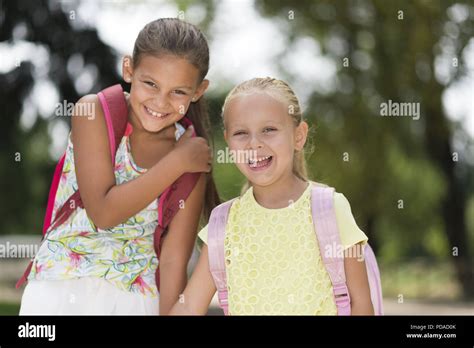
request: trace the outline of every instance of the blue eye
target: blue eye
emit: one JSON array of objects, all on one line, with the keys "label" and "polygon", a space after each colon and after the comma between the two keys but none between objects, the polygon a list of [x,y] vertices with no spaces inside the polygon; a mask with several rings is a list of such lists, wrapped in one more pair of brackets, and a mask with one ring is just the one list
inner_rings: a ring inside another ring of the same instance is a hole
[{"label": "blue eye", "polygon": [[276,131],[276,129],[274,128],[268,127],[264,129],[264,133],[267,133],[272,131]]},{"label": "blue eye", "polygon": [[238,131],[234,133],[234,136],[242,135],[247,134],[243,131]]}]

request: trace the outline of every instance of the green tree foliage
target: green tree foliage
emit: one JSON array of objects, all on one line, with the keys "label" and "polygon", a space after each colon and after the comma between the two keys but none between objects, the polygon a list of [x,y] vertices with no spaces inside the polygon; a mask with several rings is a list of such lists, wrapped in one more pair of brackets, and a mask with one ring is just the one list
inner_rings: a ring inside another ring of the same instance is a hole
[{"label": "green tree foliage", "polygon": [[[322,54],[336,63],[335,88],[322,92],[315,86],[308,86],[313,92],[305,115],[316,128],[313,152],[308,155],[311,171],[316,179],[333,185],[349,197],[357,220],[385,260],[397,261],[416,256],[449,258],[453,262],[465,296],[474,297],[473,248],[468,235],[466,206],[473,193],[473,167],[467,160],[472,154],[472,139],[459,124],[448,119],[442,104],[442,92],[465,74],[465,61],[462,54],[474,33],[472,2],[466,1],[341,1],[267,1],[256,2],[261,12],[279,20],[287,34],[287,51],[300,37],[310,37],[320,43]],[[420,120],[414,120],[410,117],[381,117],[381,103],[389,102],[414,102],[420,105]],[[435,65],[444,53],[447,58],[448,77],[443,81],[435,77]],[[455,151],[459,161],[452,160]],[[288,67],[283,64],[281,69],[288,71]],[[459,144],[453,148],[454,140]]]},{"label": "green tree foliage", "polygon": [[[11,71],[0,75],[0,84],[2,88],[0,95],[1,112],[0,123],[1,135],[0,162],[2,189],[2,198],[0,202],[0,213],[1,219],[0,234],[40,234],[45,211],[47,198],[55,163],[48,153],[51,142],[48,131],[48,122],[70,122],[65,118],[57,118],[53,115],[36,115],[36,121],[30,130],[20,126],[20,119],[24,106],[24,102],[31,91],[37,77],[36,67],[26,59],[18,62],[17,67]],[[53,82],[59,94],[59,101],[76,102],[80,97],[75,88],[76,75],[68,72],[67,67],[72,57],[81,57],[85,66],[93,67],[99,72],[89,92],[95,92],[120,80],[116,72],[116,57],[114,51],[100,40],[95,29],[85,28],[74,28],[71,21],[72,12],[65,12],[61,7],[61,2],[19,0],[19,1],[1,1],[0,6],[0,42],[7,44],[16,44],[15,31],[22,30],[24,34],[22,40],[46,49],[49,63],[47,74],[48,79]]]}]

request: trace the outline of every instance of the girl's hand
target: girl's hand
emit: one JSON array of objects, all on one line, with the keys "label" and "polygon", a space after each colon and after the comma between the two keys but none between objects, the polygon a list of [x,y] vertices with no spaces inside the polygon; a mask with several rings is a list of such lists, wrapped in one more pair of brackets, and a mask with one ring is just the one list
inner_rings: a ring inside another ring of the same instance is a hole
[{"label": "girl's hand", "polygon": [[193,137],[192,135],[194,130],[192,126],[189,126],[186,131],[177,142],[173,151],[173,155],[175,155],[182,168],[181,168],[183,172],[210,172],[211,168],[212,158],[211,150],[205,138],[201,137]]}]

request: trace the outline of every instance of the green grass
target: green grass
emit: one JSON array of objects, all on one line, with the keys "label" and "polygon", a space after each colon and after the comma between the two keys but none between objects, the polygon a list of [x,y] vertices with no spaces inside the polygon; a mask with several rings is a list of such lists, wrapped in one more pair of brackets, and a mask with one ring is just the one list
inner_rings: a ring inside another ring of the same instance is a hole
[{"label": "green grass", "polygon": [[0,315],[18,315],[20,308],[20,304],[18,303],[10,303],[0,302]]},{"label": "green grass", "polygon": [[437,263],[431,263],[425,260],[413,260],[411,261],[388,266],[380,265],[383,293],[384,297],[398,298],[397,296],[402,295],[406,297],[429,300],[450,300],[454,301],[459,300],[461,293],[461,289],[456,279],[453,265],[449,262]]}]

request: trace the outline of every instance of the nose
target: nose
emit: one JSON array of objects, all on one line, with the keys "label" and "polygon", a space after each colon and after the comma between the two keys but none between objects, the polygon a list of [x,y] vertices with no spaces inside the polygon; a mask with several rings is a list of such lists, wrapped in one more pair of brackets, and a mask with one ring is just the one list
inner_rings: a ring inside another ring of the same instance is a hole
[{"label": "nose", "polygon": [[157,93],[154,99],[154,103],[156,107],[159,111],[163,111],[168,109],[167,108],[169,104],[168,97],[162,93]]},{"label": "nose", "polygon": [[263,148],[263,144],[257,134],[252,134],[250,137],[249,142],[248,144],[250,149],[258,149]]}]

